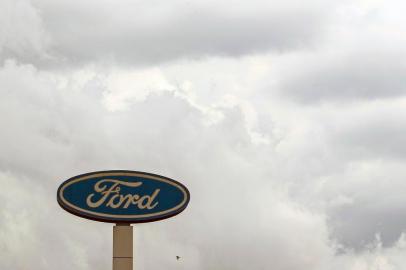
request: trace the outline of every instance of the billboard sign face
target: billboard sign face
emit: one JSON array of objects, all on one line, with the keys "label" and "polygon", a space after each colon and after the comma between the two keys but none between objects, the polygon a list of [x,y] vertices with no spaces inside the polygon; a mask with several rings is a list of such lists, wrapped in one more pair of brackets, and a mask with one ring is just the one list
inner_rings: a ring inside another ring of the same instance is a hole
[{"label": "billboard sign face", "polygon": [[57,194],[57,200],[60,206],[67,211],[75,215],[85,218],[104,222],[121,223],[137,223],[150,222],[168,218],[178,214],[186,208],[190,199],[190,194],[187,188],[179,182],[163,176],[143,172],[118,170],[94,172],[80,175],[71,178],[62,183],[58,189]]}]

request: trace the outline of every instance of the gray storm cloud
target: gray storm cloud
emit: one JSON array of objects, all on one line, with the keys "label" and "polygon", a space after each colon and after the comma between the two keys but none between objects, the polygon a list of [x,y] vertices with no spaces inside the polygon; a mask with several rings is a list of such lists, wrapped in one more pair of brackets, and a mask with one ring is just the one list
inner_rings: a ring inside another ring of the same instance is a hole
[{"label": "gray storm cloud", "polygon": [[336,3],[314,0],[305,5],[294,1],[258,1],[254,3],[176,2],[170,3],[91,1],[0,1],[0,121],[2,125],[0,136],[0,269],[111,269],[111,225],[81,219],[63,211],[56,203],[55,192],[61,181],[77,174],[106,169],[130,169],[162,174],[183,182],[191,191],[191,203],[182,214],[166,221],[136,225],[135,264],[138,269],[191,269],[366,270],[401,270],[405,268],[405,235],[404,162],[405,100],[402,28],[403,16],[397,11],[403,4],[397,1],[360,1]]},{"label": "gray storm cloud", "polygon": [[[259,1],[248,3],[239,3],[211,1],[190,2],[186,1],[174,1],[159,4],[142,1],[88,1],[84,2],[35,0],[31,2],[22,0],[16,5],[11,0],[4,3],[12,11],[4,10],[10,21],[9,26],[4,26],[8,41],[3,44],[3,58],[16,56],[25,61],[56,67],[95,61],[99,62],[115,61],[121,64],[142,66],[184,58],[202,58],[213,55],[238,56],[271,50],[286,50],[308,46],[312,44],[318,33],[322,32],[324,23],[329,20],[327,15],[329,3],[316,0],[310,1],[306,6],[297,5],[296,1],[279,2]],[[22,16],[24,21],[20,22]]]}]

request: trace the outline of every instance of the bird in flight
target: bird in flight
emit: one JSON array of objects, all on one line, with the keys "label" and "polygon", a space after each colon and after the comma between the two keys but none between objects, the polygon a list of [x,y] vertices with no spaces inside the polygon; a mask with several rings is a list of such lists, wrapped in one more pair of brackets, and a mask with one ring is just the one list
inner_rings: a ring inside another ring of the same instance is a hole
[{"label": "bird in flight", "polygon": [[180,258],[180,256],[176,256],[176,259],[179,260]]}]

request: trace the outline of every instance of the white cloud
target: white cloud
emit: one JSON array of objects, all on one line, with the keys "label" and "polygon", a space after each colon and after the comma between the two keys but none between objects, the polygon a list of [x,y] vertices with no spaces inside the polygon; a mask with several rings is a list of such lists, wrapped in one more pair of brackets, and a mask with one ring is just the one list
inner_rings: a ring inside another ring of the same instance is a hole
[{"label": "white cloud", "polygon": [[44,25],[39,10],[31,5],[30,1],[20,0],[14,1],[4,0],[0,2],[0,59],[2,60],[11,56],[17,57],[26,61],[30,61],[35,60],[40,61],[44,61],[50,58],[46,52],[50,45],[50,38],[48,34],[44,29]]}]

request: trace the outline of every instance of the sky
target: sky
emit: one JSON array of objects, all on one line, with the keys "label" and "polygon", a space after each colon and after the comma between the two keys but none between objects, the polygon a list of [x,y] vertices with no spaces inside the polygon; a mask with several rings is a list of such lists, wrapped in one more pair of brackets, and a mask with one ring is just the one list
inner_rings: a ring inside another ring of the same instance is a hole
[{"label": "sky", "polygon": [[187,209],[177,216],[163,221],[135,225],[134,254],[135,269],[206,270],[270,269],[275,270],[406,270],[406,85],[406,3],[400,0],[311,0],[193,1],[87,0],[0,0],[0,196],[0,269],[49,269],[70,270],[111,269],[112,243],[112,225],[79,218],[61,210],[56,201],[56,190],[63,181],[75,175],[99,170],[124,169],[160,174],[180,181],[190,189],[191,200]]}]

